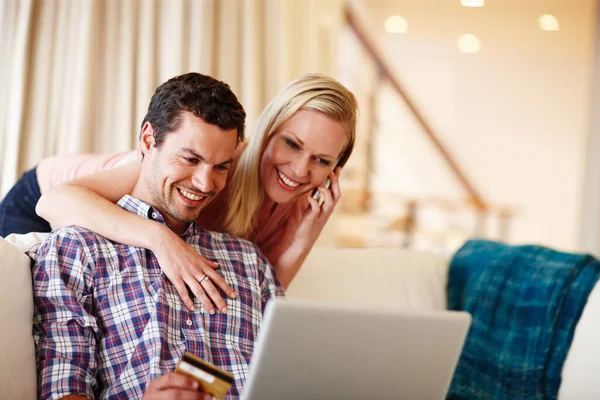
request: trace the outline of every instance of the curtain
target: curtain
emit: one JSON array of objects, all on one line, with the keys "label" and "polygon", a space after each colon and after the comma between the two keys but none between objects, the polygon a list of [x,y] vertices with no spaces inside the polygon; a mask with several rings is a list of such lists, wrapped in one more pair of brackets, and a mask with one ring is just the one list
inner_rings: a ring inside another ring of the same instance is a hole
[{"label": "curtain", "polygon": [[248,134],[252,133],[255,121],[265,105],[288,81],[305,72],[321,72],[335,76],[337,71],[337,39],[342,21],[342,0],[3,0],[0,7],[0,150],[0,199],[24,171],[50,155],[80,152],[113,152],[136,148],[140,126],[152,94],[159,84],[176,75],[191,71],[204,73],[228,82],[248,112]]}]

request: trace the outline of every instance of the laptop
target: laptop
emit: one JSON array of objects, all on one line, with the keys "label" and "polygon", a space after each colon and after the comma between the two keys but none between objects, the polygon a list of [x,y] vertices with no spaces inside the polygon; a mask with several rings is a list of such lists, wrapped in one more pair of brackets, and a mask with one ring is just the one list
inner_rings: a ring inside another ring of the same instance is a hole
[{"label": "laptop", "polygon": [[242,400],[283,400],[388,399],[433,400],[445,398],[471,321],[470,314],[463,312],[441,311],[422,312],[376,310],[279,298],[272,300],[267,304],[261,329],[256,344],[242,395]]}]

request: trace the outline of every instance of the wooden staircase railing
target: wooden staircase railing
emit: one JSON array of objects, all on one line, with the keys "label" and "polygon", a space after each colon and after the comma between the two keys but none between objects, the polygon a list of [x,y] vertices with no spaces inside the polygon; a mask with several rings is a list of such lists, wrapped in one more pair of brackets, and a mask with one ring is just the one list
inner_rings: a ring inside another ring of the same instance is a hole
[{"label": "wooden staircase railing", "polygon": [[346,22],[366,51],[376,64],[379,69],[381,76],[388,80],[394,89],[403,99],[433,145],[464,189],[468,193],[470,200],[477,209],[485,212],[488,206],[479,193],[468,179],[458,164],[447,149],[440,140],[417,107],[405,88],[400,84],[399,80],[395,77],[372,41],[368,36],[365,29],[361,25],[351,5],[346,1],[344,8],[344,16]]}]

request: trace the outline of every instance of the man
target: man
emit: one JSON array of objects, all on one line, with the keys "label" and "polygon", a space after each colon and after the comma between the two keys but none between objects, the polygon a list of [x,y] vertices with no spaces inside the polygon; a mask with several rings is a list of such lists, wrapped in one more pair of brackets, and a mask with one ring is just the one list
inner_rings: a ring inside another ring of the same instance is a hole
[{"label": "man", "polygon": [[227,313],[210,314],[196,301],[195,311],[188,311],[172,284],[162,274],[156,258],[150,251],[114,242],[83,228],[74,226],[53,231],[35,256],[37,263],[33,270],[35,307],[34,332],[38,353],[39,397],[43,399],[122,398],[166,398],[199,399],[204,396],[192,380],[172,373],[185,350],[232,373],[236,379],[228,394],[233,398],[238,397],[246,374],[265,304],[272,297],[283,294],[272,268],[257,248],[250,243],[227,235],[201,230],[194,223],[203,209],[223,189],[236,146],[243,138],[245,112],[227,85],[204,75],[192,73],[173,78],[160,86],[152,98],[140,135],[142,158],[141,172],[131,196],[125,195],[118,204],[127,211],[166,224],[204,256],[220,265],[220,272],[237,294],[235,300],[229,300]]}]

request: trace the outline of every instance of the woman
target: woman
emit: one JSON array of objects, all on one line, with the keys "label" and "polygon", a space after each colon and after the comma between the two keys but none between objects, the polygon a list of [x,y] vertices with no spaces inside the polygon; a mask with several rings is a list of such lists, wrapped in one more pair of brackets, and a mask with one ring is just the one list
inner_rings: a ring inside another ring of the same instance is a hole
[{"label": "woman", "polygon": [[[339,173],[351,154],[354,145],[357,105],[353,94],[334,79],[319,74],[308,74],[295,79],[271,101],[259,118],[256,131],[249,141],[240,145],[237,154],[242,153],[232,169],[232,175],[225,189],[203,212],[197,222],[203,228],[231,233],[254,242],[271,262],[282,285],[287,288],[314,244],[341,195],[338,179]],[[216,265],[205,259],[167,227],[124,211],[114,204],[124,195],[131,192],[139,174],[139,161],[84,177],[57,187],[42,195],[35,211],[54,226],[81,225],[115,241],[149,249],[154,252],[165,274],[175,286],[187,307],[193,309],[186,285],[201,301],[206,310],[214,312],[210,298],[220,311],[227,309],[215,285],[231,297],[236,296],[225,281],[214,269]],[[324,200],[322,206],[310,194],[315,188]],[[327,177],[332,182],[329,189],[321,185]],[[202,280],[205,274],[211,279]]]}]

